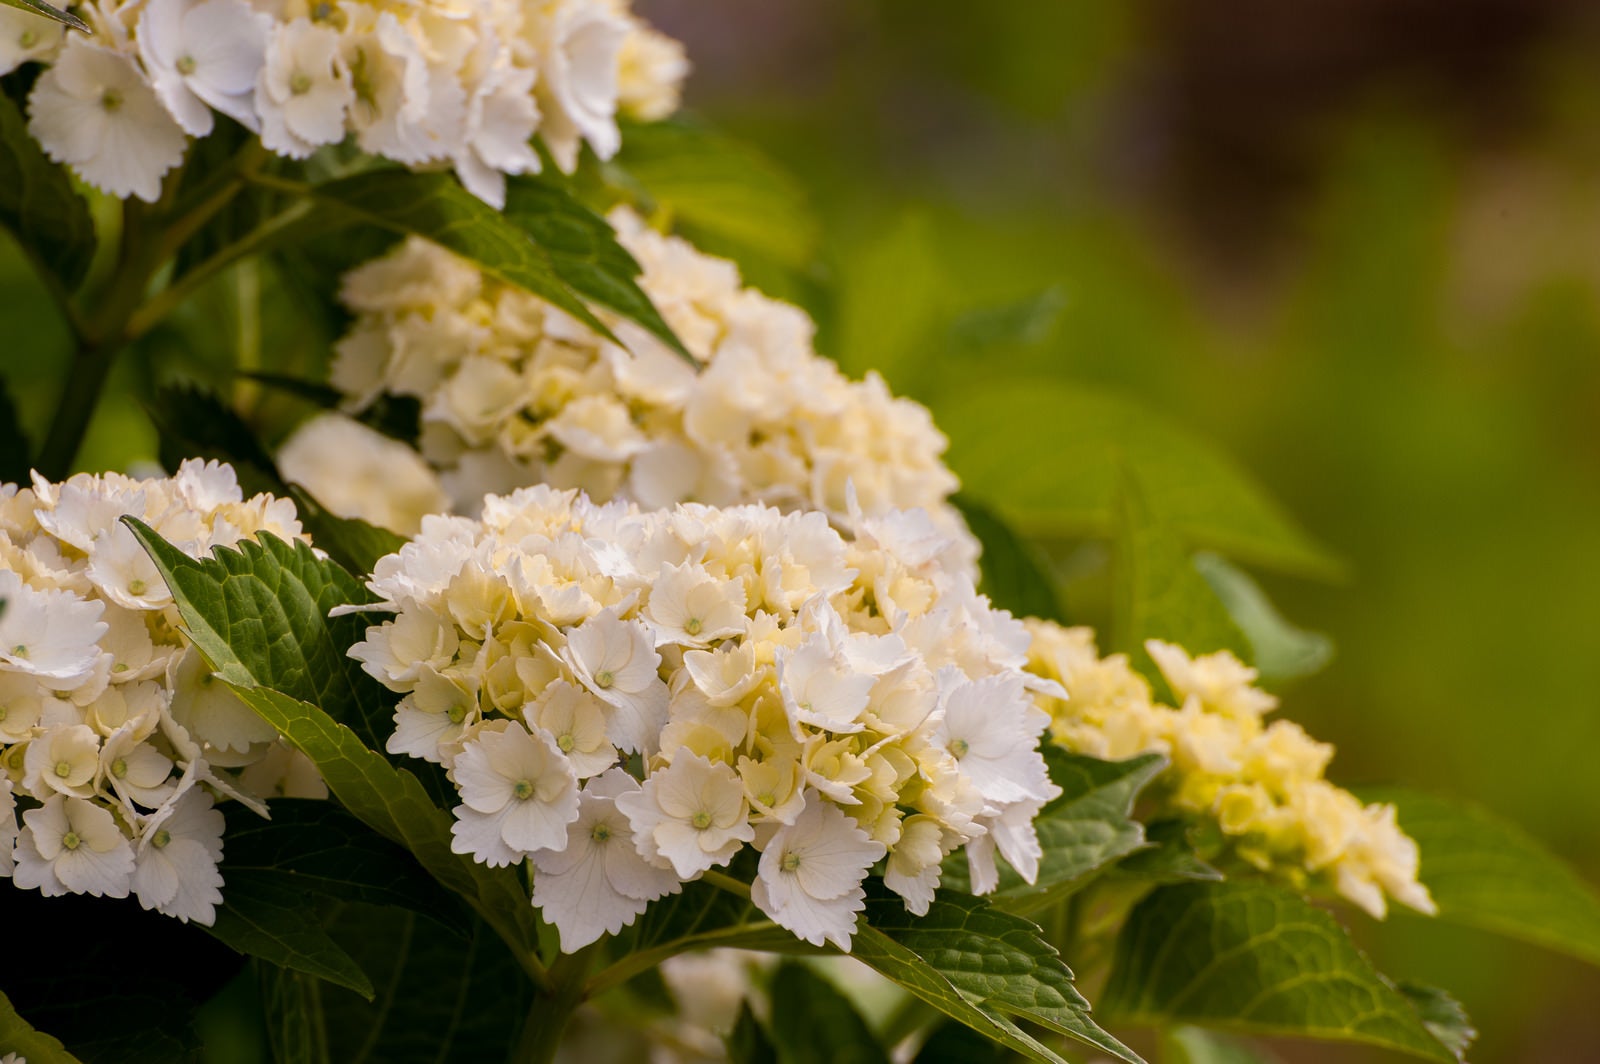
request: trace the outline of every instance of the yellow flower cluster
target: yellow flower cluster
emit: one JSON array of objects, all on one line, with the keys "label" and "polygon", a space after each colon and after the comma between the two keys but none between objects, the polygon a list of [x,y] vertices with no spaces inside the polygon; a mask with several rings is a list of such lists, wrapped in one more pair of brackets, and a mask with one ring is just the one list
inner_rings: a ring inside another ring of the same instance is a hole
[{"label": "yellow flower cluster", "polygon": [[1263,721],[1278,700],[1253,686],[1258,674],[1226,651],[1192,658],[1178,646],[1153,640],[1145,645],[1181,705],[1177,708],[1156,702],[1149,685],[1122,654],[1100,657],[1092,631],[1031,619],[1030,671],[1061,684],[1068,698],[1037,695],[1038,704],[1050,714],[1053,741],[1070,751],[1107,759],[1123,759],[1147,752],[1166,754],[1172,764],[1156,784],[1161,799],[1185,817],[1207,821],[1220,833],[1228,853],[1269,874],[1300,885],[1321,882],[1378,918],[1386,914],[1388,898],[1428,914],[1435,910],[1426,888],[1417,880],[1418,848],[1399,827],[1392,805],[1367,805],[1323,777],[1334,747],[1315,740],[1289,720]]},{"label": "yellow flower cluster", "polygon": [[[476,513],[484,496],[538,483],[582,491],[597,501],[625,499],[651,509],[689,501],[721,506],[761,502],[788,511],[819,510],[842,522],[851,486],[866,514],[922,507],[975,560],[978,548],[949,499],[958,482],[941,459],[947,443],[924,406],[892,395],[876,373],[855,383],[813,349],[813,324],[803,311],[743,286],[734,263],[703,254],[681,239],[658,234],[628,210],[610,216],[621,242],[643,267],[640,285],[703,367],[700,373],[640,327],[611,315],[607,322],[624,346],[610,343],[548,303],[491,277],[435,245],[416,238],[345,276],[341,298],[358,315],[352,331],[338,345],[330,380],[357,412],[385,394],[413,397],[422,402],[422,451],[461,512]],[[339,457],[329,454],[329,479],[338,477]],[[343,500],[326,497],[322,502],[338,510]]]}]

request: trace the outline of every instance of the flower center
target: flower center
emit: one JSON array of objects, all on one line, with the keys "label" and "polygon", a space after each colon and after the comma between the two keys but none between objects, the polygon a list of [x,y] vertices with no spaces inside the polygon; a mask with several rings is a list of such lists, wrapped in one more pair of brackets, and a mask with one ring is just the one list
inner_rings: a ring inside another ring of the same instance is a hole
[{"label": "flower center", "polygon": [[706,830],[712,825],[712,817],[709,812],[702,810],[694,813],[691,819],[691,823],[694,828],[698,830]]},{"label": "flower center", "polygon": [[310,75],[298,71],[290,78],[289,87],[291,93],[296,96],[304,95],[310,92],[313,86],[313,81]]},{"label": "flower center", "polygon": [[780,863],[780,867],[782,871],[791,873],[797,870],[801,863],[801,858],[799,854],[791,851],[784,854]]},{"label": "flower center", "polygon": [[14,657],[26,659],[29,655],[29,651],[26,644],[17,644],[12,648],[11,652]]},{"label": "flower center", "polygon": [[185,76],[192,75],[198,67],[196,61],[191,55],[184,55],[177,60],[175,67],[179,73]]},{"label": "flower center", "polygon": [[115,673],[121,673],[127,671],[131,667],[126,663],[122,662],[118,662],[113,665],[112,670]]},{"label": "flower center", "polygon": [[107,89],[101,94],[100,103],[105,111],[113,113],[120,109],[124,102],[123,94],[119,91],[114,89]]},{"label": "flower center", "polygon": [[22,32],[18,39],[19,46],[23,49],[29,49],[38,43],[39,38],[38,34],[35,30],[29,29]]},{"label": "flower center", "polygon": [[602,689],[608,689],[615,683],[615,677],[613,673],[607,669],[596,674],[595,679],[596,684]]},{"label": "flower center", "polygon": [[146,591],[148,586],[145,581],[138,579],[134,579],[128,582],[127,588],[128,592],[135,596],[142,596]]},{"label": "flower center", "polygon": [[127,761],[123,758],[117,758],[113,763],[111,767],[113,775],[120,779],[125,778],[127,771]]},{"label": "flower center", "polygon": [[963,739],[958,738],[951,741],[948,748],[952,755],[958,759],[962,758],[967,755],[970,749],[969,743]]},{"label": "flower center", "polygon": [[61,778],[66,778],[71,774],[72,768],[71,763],[65,760],[60,760],[54,767],[55,774]]},{"label": "flower center", "polygon": [[82,840],[75,832],[69,830],[62,838],[61,842],[63,847],[70,851],[75,851],[81,844]]},{"label": "flower center", "polygon": [[524,801],[532,797],[534,790],[534,785],[528,780],[524,779],[516,781],[513,787],[513,793],[516,799]]},{"label": "flower center", "polygon": [[447,711],[447,715],[450,721],[458,724],[462,722],[466,715],[466,710],[464,706],[457,704],[451,706]]},{"label": "flower center", "polygon": [[154,847],[158,849],[164,849],[171,841],[171,834],[167,829],[163,828],[157,831],[151,840]]},{"label": "flower center", "polygon": [[4,721],[7,715],[8,708],[5,704],[0,704],[0,721]]},{"label": "flower center", "polygon": [[612,830],[608,824],[602,823],[597,823],[593,828],[591,832],[592,839],[597,842],[605,842],[611,838],[612,834]]},{"label": "flower center", "polygon": [[692,636],[697,635],[702,631],[703,624],[700,618],[691,618],[684,624],[684,629],[686,633]]},{"label": "flower center", "polygon": [[564,753],[569,753],[574,749],[576,744],[574,736],[570,733],[561,734],[557,739],[557,747]]}]

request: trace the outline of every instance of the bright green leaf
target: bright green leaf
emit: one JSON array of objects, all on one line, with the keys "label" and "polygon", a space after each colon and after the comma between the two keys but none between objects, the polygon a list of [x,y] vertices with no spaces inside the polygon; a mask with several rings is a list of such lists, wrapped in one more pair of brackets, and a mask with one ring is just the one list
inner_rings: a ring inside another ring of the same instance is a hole
[{"label": "bright green leaf", "polygon": [[31,1027],[15,1010],[4,994],[0,994],[0,1048],[18,1053],[32,1064],[81,1064],[78,1058],[67,1052],[58,1040]]},{"label": "bright green leaf", "polygon": [[1301,629],[1286,621],[1251,577],[1215,553],[1203,552],[1194,557],[1193,564],[1209,584],[1249,643],[1253,662],[1263,680],[1277,682],[1301,678],[1321,671],[1332,660],[1334,651],[1332,640],[1324,634]]},{"label": "bright green leaf", "polygon": [[[65,168],[49,161],[27,130],[24,117],[10,98],[0,93],[0,224],[13,234],[27,254],[49,271],[59,291],[69,293],[78,287],[88,269],[96,244],[93,224],[84,200],[72,187]],[[85,28],[78,19],[45,4],[18,0],[0,0],[9,6],[41,14]]]},{"label": "bright green leaf", "polygon": [[830,983],[803,964],[787,962],[780,965],[773,977],[771,988],[773,1041],[780,1064],[888,1064],[888,1058],[866,1023],[848,999]]},{"label": "bright green leaf", "polygon": [[971,530],[982,545],[980,590],[988,596],[996,607],[1007,610],[1019,617],[1036,617],[1060,622],[1064,619],[1049,561],[1041,551],[1022,537],[991,509],[959,494],[954,500]]},{"label": "bright green leaf", "polygon": [[[1120,762],[1111,762],[1049,749],[1051,779],[1064,790],[1061,796],[1044,808],[1034,822],[1043,853],[1036,882],[1030,886],[1008,865],[1000,863],[1000,883],[994,903],[1012,912],[1030,914],[1055,904],[1080,885],[1086,877],[1147,845],[1142,826],[1130,816],[1137,795],[1167,764],[1160,755],[1148,754]],[[948,864],[942,884],[951,890],[969,890],[964,856],[957,852]]]},{"label": "bright green leaf", "polygon": [[620,151],[611,164],[625,192],[633,193],[647,213],[662,208],[684,231],[708,233],[724,241],[756,251],[794,269],[805,269],[816,255],[818,229],[807,205],[804,189],[777,165],[752,148],[692,120],[680,117],[668,121],[630,124],[625,128]]},{"label": "bright green leaf", "polygon": [[1025,298],[998,305],[982,307],[964,313],[952,323],[950,330],[950,344],[955,351],[968,357],[993,353],[998,349],[1040,345],[1047,341],[1055,330],[1067,300],[1059,288],[1051,287]]},{"label": "bright green leaf", "polygon": [[532,908],[513,869],[491,869],[451,850],[451,816],[432,801],[420,778],[371,749],[326,710],[335,705],[361,728],[381,727],[349,666],[335,623],[359,618],[326,619],[327,609],[339,601],[364,602],[371,597],[337,566],[317,558],[303,542],[291,545],[265,534],[260,542],[244,541],[238,550],[219,549],[206,561],[191,559],[140,522],[128,520],[170,587],[190,638],[223,680],[256,712],[317,766],[332,793],[362,822],[410,851],[434,878],[472,903],[509,943],[531,943]]},{"label": "bright green leaf", "polygon": [[1112,974],[1100,1002],[1106,1016],[1119,1022],[1158,1026],[1186,1023],[1242,1032],[1367,1043],[1450,1064],[1457,1056],[1428,1030],[1412,1003],[1366,959],[1331,915],[1289,891],[1258,882],[1183,883],[1159,888],[1134,907],[1116,943]]},{"label": "bright green leaf", "polygon": [[1160,676],[1143,645],[1149,638],[1175,642],[1192,655],[1227,649],[1244,660],[1249,660],[1246,641],[1217,596],[1195,568],[1180,536],[1151,512],[1142,486],[1128,474],[1119,497],[1119,518],[1114,547],[1114,648],[1128,652],[1136,666],[1153,679]]},{"label": "bright green leaf", "polygon": [[1477,927],[1544,946],[1600,966],[1600,894],[1546,847],[1517,826],[1470,803],[1400,788],[1371,788],[1359,792],[1364,801],[1395,803],[1401,828],[1418,843],[1421,859],[1419,878],[1428,889],[1439,910],[1437,919]]},{"label": "bright green leaf", "polygon": [[1190,881],[1214,881],[1223,879],[1223,874],[1198,856],[1188,837],[1188,827],[1182,820],[1168,819],[1145,824],[1146,847],[1133,853],[1107,872],[1108,876],[1157,884]]},{"label": "bright green leaf", "polygon": [[1057,1063],[1062,1059],[1023,1030],[1015,1021],[1023,1019],[1117,1058],[1137,1064],[1141,1058],[1097,1025],[1090,1015],[1090,1007],[1073,985],[1073,974],[1031,921],[995,909],[982,899],[941,890],[924,917],[910,915],[898,897],[876,887],[870,891],[867,909],[852,944],[852,955],[954,1019],[1035,1060]]},{"label": "bright green leaf", "polygon": [[1026,534],[1036,537],[1108,537],[1115,527],[1121,470],[1125,468],[1142,488],[1152,519],[1172,528],[1188,550],[1211,549],[1238,560],[1295,573],[1326,576],[1339,574],[1341,565],[1303,531],[1231,458],[1200,438],[1125,399],[1084,386],[1047,381],[1014,381],[965,389],[940,403],[940,427],[951,439],[950,462],[970,492],[996,508]]},{"label": "bright green leaf", "polygon": [[1256,1053],[1242,1042],[1224,1035],[1191,1026],[1179,1026],[1163,1031],[1161,1060],[1166,1064],[1265,1064],[1268,1059]]}]

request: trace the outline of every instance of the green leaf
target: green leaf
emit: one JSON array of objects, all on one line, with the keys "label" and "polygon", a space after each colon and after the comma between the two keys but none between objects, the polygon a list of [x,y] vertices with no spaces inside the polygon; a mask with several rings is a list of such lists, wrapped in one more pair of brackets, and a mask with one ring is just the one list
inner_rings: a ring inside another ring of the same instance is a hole
[{"label": "green leaf", "polygon": [[780,965],[774,975],[771,988],[773,1041],[780,1064],[888,1064],[888,1058],[868,1026],[847,998],[835,987],[804,964],[787,962]]},{"label": "green leaf", "polygon": [[0,377],[0,484],[7,483],[27,484],[32,466],[30,445],[22,430],[13,399],[5,379]]},{"label": "green leaf", "polygon": [[737,1021],[725,1040],[729,1064],[777,1064],[779,1058],[776,1049],[746,1000],[741,1003],[740,1011]]},{"label": "green leaf", "polygon": [[344,569],[353,574],[370,574],[374,569],[377,561],[384,556],[396,552],[407,542],[403,537],[358,518],[346,518],[333,514],[297,485],[288,485],[285,490],[288,496],[294,500],[304,526],[318,547],[326,552]]},{"label": "green leaf", "polygon": [[[371,1002],[338,987],[313,983],[273,987],[267,996],[268,1027],[285,1032],[284,1040],[301,1046],[299,1059],[311,1064],[425,1064],[448,1060],[496,1062],[506,1060],[517,1040],[532,990],[516,961],[483,922],[474,920],[465,936],[448,931],[410,911],[358,904],[344,907],[327,922],[327,930],[369,970],[379,975],[377,996]],[[269,986],[285,977],[268,973]]]},{"label": "green leaf", "polygon": [[[565,197],[564,213],[538,214],[552,209],[550,195],[538,206],[530,195],[519,223],[472,196],[448,174],[379,170],[315,186],[314,196],[349,216],[397,232],[422,236],[470,260],[494,277],[540,296],[609,339],[616,338],[580,299],[581,285],[614,295],[629,289],[638,292],[630,276],[618,277],[608,271],[621,258],[633,262],[620,248],[590,262],[596,234],[582,219],[588,211],[575,201]],[[558,240],[559,256],[540,244],[525,227],[536,217]],[[631,298],[614,309],[632,318],[639,308]],[[657,334],[687,358],[687,353],[669,330]],[[633,319],[652,332],[662,324],[658,314],[645,320]],[[594,283],[597,273],[609,282],[604,286]]]},{"label": "green leaf", "polygon": [[280,492],[282,483],[271,458],[243,419],[215,393],[192,384],[184,383],[159,388],[146,410],[159,435],[161,462],[167,469],[176,470],[183,460],[193,458],[224,461],[234,466],[242,487],[247,493],[263,491]]},{"label": "green leaf", "polygon": [[913,1064],[1001,1064],[1014,1058],[1006,1047],[983,1036],[971,1028],[958,1023],[947,1022],[938,1027],[920,1048]]},{"label": "green leaf", "polygon": [[647,213],[663,209],[683,231],[708,233],[722,241],[756,251],[796,271],[808,267],[816,255],[819,229],[810,211],[803,186],[755,149],[683,116],[666,121],[626,124],[621,147],[610,168]]},{"label": "green leaf", "polygon": [[1335,654],[1332,640],[1324,634],[1300,629],[1284,619],[1261,589],[1249,575],[1214,553],[1202,552],[1194,557],[1193,564],[1209,584],[1249,643],[1253,662],[1263,680],[1277,682],[1296,679],[1317,673],[1327,666]]},{"label": "green leaf", "polygon": [[1189,839],[1187,825],[1181,820],[1169,819],[1150,823],[1145,826],[1146,848],[1134,852],[1107,872],[1109,876],[1126,879],[1134,879],[1157,884],[1190,881],[1216,881],[1224,878],[1222,873],[1199,857]]},{"label": "green leaf", "polygon": [[1299,527],[1232,459],[1204,440],[1125,399],[1081,385],[1041,381],[1015,381],[967,389],[939,404],[940,428],[951,438],[950,461],[969,491],[997,509],[1025,534],[1034,537],[1109,537],[1115,528],[1122,468],[1126,468],[1141,487],[1153,520],[1172,528],[1188,550],[1211,549],[1235,559],[1288,572],[1327,577],[1339,575],[1343,566]]},{"label": "green leaf", "polygon": [[85,33],[91,33],[90,28],[81,18],[69,11],[56,7],[41,0],[0,0],[0,4],[19,10],[39,15]]},{"label": "green leaf", "polygon": [[1061,290],[1053,286],[1028,297],[999,305],[976,308],[963,314],[952,323],[950,330],[950,344],[955,351],[966,356],[990,354],[999,349],[1040,345],[1047,341],[1055,330],[1067,301]]},{"label": "green leaf", "polygon": [[376,731],[388,710],[360,685],[364,676],[343,653],[349,645],[339,626],[360,618],[326,618],[332,604],[370,601],[370,595],[337,565],[318,559],[304,543],[290,545],[269,535],[241,543],[239,550],[218,549],[205,561],[190,559],[140,522],[126,519],[169,585],[191,640],[235,693],[317,766],[332,793],[352,813],[383,836],[408,849],[438,882],[466,898],[509,943],[531,943],[532,913],[525,891],[512,868],[491,869],[451,850],[451,816],[432,801],[420,778],[364,745],[357,733],[328,713],[330,706],[363,730]]},{"label": "green leaf", "polygon": [[1061,1057],[1021,1029],[1015,1020],[1022,1019],[1134,1064],[1142,1059],[1096,1024],[1090,1015],[1090,1007],[1074,987],[1072,973],[1033,923],[991,907],[985,900],[940,890],[925,916],[918,918],[905,911],[902,899],[871,883],[865,917],[853,940],[851,955],[872,967],[940,1011],[1031,1059],[1059,1064]]},{"label": "green leaf", "polygon": [[963,495],[957,495],[953,500],[982,546],[980,590],[988,596],[996,607],[1007,610],[1017,616],[1062,621],[1064,617],[1049,561],[1042,551],[1022,537],[991,509]]},{"label": "green leaf", "polygon": [[321,981],[301,972],[260,965],[258,971],[267,1038],[274,1064],[332,1064],[328,1057],[326,1029],[321,1007]]},{"label": "green leaf", "polygon": [[[14,235],[26,253],[49,272],[63,294],[72,292],[82,282],[94,253],[96,244],[93,224],[83,198],[73,189],[65,168],[49,160],[27,131],[25,118],[10,98],[0,93],[0,223]],[[0,0],[9,6],[51,17],[86,30],[77,17],[30,0]]]},{"label": "green leaf", "polygon": [[1439,920],[1476,927],[1537,944],[1600,966],[1600,894],[1565,863],[1519,827],[1473,804],[1402,788],[1368,788],[1358,792],[1364,801],[1396,804],[1399,824],[1419,845],[1421,861],[1419,877],[1437,903]]},{"label": "green leaf", "polygon": [[1161,1060],[1167,1064],[1264,1064],[1269,1058],[1261,1056],[1240,1041],[1196,1027],[1180,1026],[1163,1031]]},{"label": "green leaf", "polygon": [[1402,980],[1398,985],[1401,992],[1409,999],[1428,1029],[1459,1058],[1464,1059],[1466,1052],[1476,1038],[1478,1033],[1460,1002],[1447,992],[1439,988]]},{"label": "green leaf", "polygon": [[[1158,754],[1148,754],[1117,763],[1063,752],[1053,748],[1046,748],[1052,781],[1062,788],[1062,795],[1043,809],[1034,822],[1043,853],[1036,882],[1030,886],[1007,864],[1000,862],[1000,884],[993,902],[1011,912],[1029,914],[1053,906],[1083,883],[1087,877],[1146,846],[1144,830],[1130,815],[1139,792],[1166,767],[1166,760]],[[942,884],[952,890],[969,891],[965,858],[957,852],[947,866]]]},{"label": "green leaf", "polygon": [[1159,888],[1134,907],[1118,939],[1110,979],[1100,1001],[1105,1014],[1118,1022],[1159,1026],[1187,1023],[1247,1033],[1293,1036],[1376,1045],[1443,1062],[1455,1062],[1456,1054],[1431,1033],[1409,1000],[1368,961],[1333,917],[1292,892],[1258,882],[1183,883]]},{"label": "green leaf", "polygon": [[220,869],[224,877],[223,902],[210,933],[239,952],[343,986],[371,999],[375,991],[368,975],[323,929],[317,917],[348,900],[396,904],[413,909],[464,932],[470,916],[456,897],[438,886],[404,850],[375,834],[340,806],[330,801],[279,799],[272,801],[270,821],[235,803],[223,807],[228,819],[227,845]]},{"label": "green leaf", "polygon": [[690,355],[635,280],[642,273],[639,265],[619,242],[610,224],[563,190],[542,178],[520,177],[509,179],[504,216],[527,232],[548,255],[557,275],[575,292],[634,321],[686,358]]},{"label": "green leaf", "polygon": [[1150,639],[1163,639],[1181,645],[1191,656],[1226,649],[1248,662],[1246,641],[1219,599],[1193,565],[1187,549],[1172,527],[1156,518],[1147,503],[1143,486],[1127,473],[1119,499],[1119,520],[1114,548],[1114,648],[1128,652],[1137,668],[1160,684],[1160,675],[1143,644]]},{"label": "green leaf", "polygon": [[31,1027],[15,1010],[4,994],[0,994],[0,1049],[17,1052],[32,1064],[83,1064],[78,1058],[67,1052],[58,1040]]}]

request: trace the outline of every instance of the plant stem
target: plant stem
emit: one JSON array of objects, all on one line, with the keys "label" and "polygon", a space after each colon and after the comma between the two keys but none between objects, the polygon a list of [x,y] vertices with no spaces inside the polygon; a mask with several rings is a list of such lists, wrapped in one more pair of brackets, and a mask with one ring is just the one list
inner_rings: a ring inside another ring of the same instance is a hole
[{"label": "plant stem", "polygon": [[554,989],[537,991],[527,1014],[514,1058],[519,1064],[548,1064],[553,1061],[567,1025],[576,1009],[587,997],[585,978],[598,944],[591,944],[576,953],[560,957],[548,970]]}]

